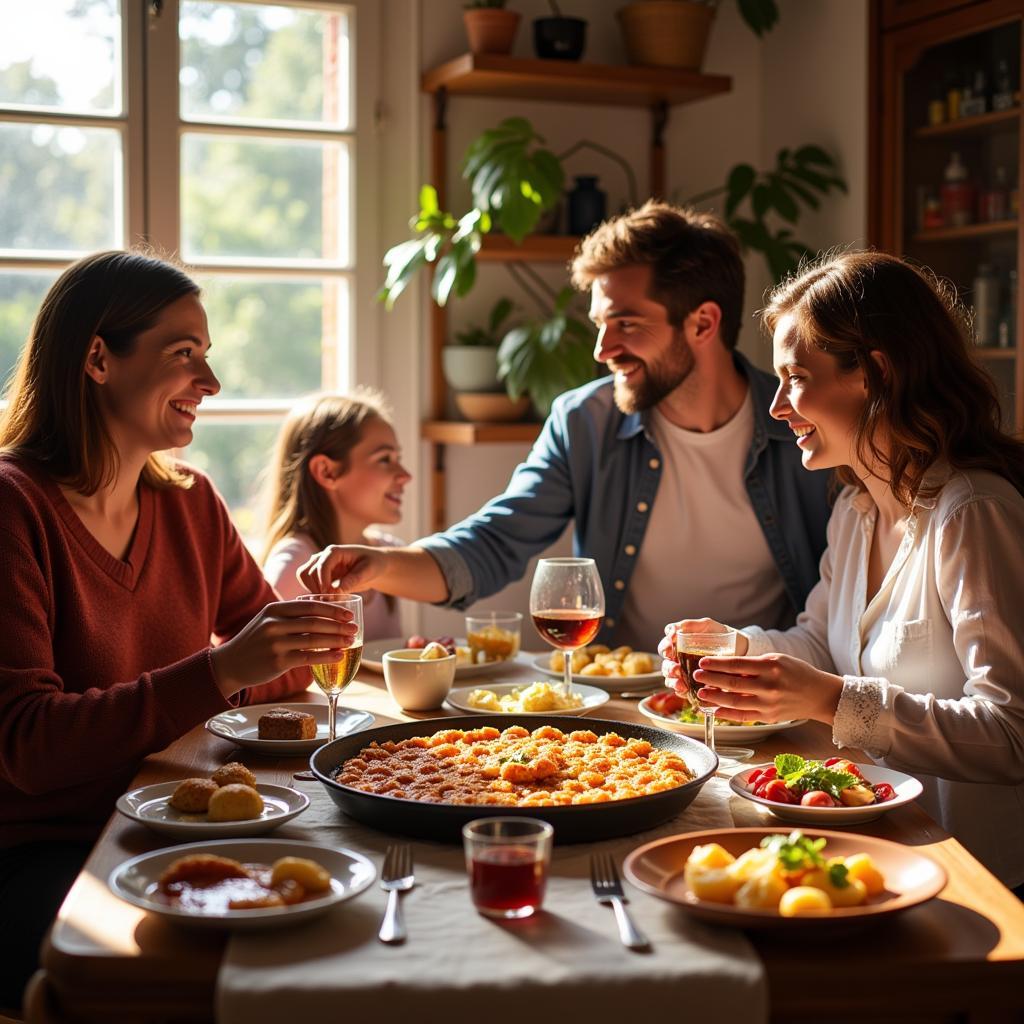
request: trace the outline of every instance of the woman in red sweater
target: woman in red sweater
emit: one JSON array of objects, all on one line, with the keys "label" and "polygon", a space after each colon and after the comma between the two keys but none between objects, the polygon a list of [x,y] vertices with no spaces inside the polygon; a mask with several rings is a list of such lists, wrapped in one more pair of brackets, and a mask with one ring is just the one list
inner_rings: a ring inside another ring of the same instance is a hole
[{"label": "woman in red sweater", "polygon": [[81,260],[60,275],[41,306],[6,397],[9,403],[0,423],[0,774],[0,1005],[16,1005],[35,962],[40,940],[97,834],[145,756],[164,747],[200,722],[232,705],[272,701],[308,686],[308,662],[344,648],[356,632],[346,612],[327,605],[280,601],[243,545],[219,496],[207,478],[161,453],[190,444],[198,405],[221,388],[208,362],[210,340],[198,287],[182,270],[135,252],[104,252]]}]

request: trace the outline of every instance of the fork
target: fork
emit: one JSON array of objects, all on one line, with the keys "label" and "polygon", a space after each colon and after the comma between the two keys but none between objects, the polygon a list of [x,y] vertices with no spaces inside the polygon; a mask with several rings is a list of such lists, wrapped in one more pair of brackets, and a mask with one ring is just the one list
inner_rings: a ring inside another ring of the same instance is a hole
[{"label": "fork", "polygon": [[614,910],[621,940],[626,947],[636,950],[649,949],[650,940],[637,928],[626,909],[622,885],[613,859],[610,854],[592,853],[591,858],[591,877],[592,887],[599,902],[603,904],[610,903]]},{"label": "fork", "polygon": [[378,935],[379,940],[385,943],[399,943],[404,941],[407,935],[400,907],[399,893],[411,889],[414,883],[414,876],[411,849],[410,844],[395,844],[388,847],[382,867],[381,888],[388,892],[388,901],[384,917]]}]

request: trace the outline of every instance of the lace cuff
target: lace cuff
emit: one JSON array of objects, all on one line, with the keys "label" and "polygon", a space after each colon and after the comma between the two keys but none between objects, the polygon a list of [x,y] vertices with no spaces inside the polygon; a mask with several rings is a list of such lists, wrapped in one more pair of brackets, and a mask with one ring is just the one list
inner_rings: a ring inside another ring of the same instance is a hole
[{"label": "lace cuff", "polygon": [[833,742],[840,748],[847,746],[863,749],[874,757],[882,757],[887,753],[889,744],[879,728],[880,721],[889,703],[889,682],[882,678],[843,676],[843,687],[833,723]]}]

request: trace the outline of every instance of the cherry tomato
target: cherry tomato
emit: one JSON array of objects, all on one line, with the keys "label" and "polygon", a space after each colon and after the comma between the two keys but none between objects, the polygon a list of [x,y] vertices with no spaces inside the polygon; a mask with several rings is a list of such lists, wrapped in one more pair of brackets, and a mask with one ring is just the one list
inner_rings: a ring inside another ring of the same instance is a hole
[{"label": "cherry tomato", "polygon": [[797,802],[797,798],[789,789],[783,780],[775,778],[765,784],[764,789],[764,798],[772,801],[781,803],[792,804]]},{"label": "cherry tomato", "polygon": [[769,783],[761,780],[754,790],[754,795],[762,799],[771,799],[766,795],[767,787]]},{"label": "cherry tomato", "polygon": [[747,780],[748,787],[752,790],[756,789],[758,785],[761,781],[764,773],[764,769],[754,769]]},{"label": "cherry tomato", "polygon": [[838,757],[830,757],[823,762],[826,767],[831,767],[835,765],[845,759]]},{"label": "cherry tomato", "polygon": [[681,710],[685,705],[685,701],[671,691],[667,689],[654,695],[648,699],[648,706],[659,714],[668,715],[672,715]]},{"label": "cherry tomato", "polygon": [[826,762],[827,766],[836,768],[835,770],[849,773],[853,775],[858,779],[863,781],[863,774],[856,764],[844,758],[836,758],[833,763]]},{"label": "cherry tomato", "polygon": [[770,765],[762,770],[761,781],[766,782],[777,778],[777,770],[774,765]]},{"label": "cherry tomato", "polygon": [[890,784],[884,783],[873,784],[872,788],[877,802],[885,802],[894,798],[896,794],[893,787]]},{"label": "cherry tomato", "polygon": [[812,807],[833,807],[837,806],[836,802],[832,796],[825,792],[820,790],[811,790],[803,794],[800,800],[801,805]]}]

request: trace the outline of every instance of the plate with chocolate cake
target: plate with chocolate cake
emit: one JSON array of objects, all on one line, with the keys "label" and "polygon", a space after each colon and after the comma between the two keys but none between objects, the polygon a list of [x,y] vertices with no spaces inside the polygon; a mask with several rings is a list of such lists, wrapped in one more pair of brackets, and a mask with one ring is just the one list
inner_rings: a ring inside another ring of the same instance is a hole
[{"label": "plate with chocolate cake", "polygon": [[[321,704],[303,703],[299,704],[268,704],[243,707],[223,712],[206,721],[206,728],[213,734],[254,752],[272,755],[309,754],[328,741],[328,707]],[[368,712],[339,706],[337,710],[337,736],[341,737],[362,731],[374,723],[374,716]]]}]

